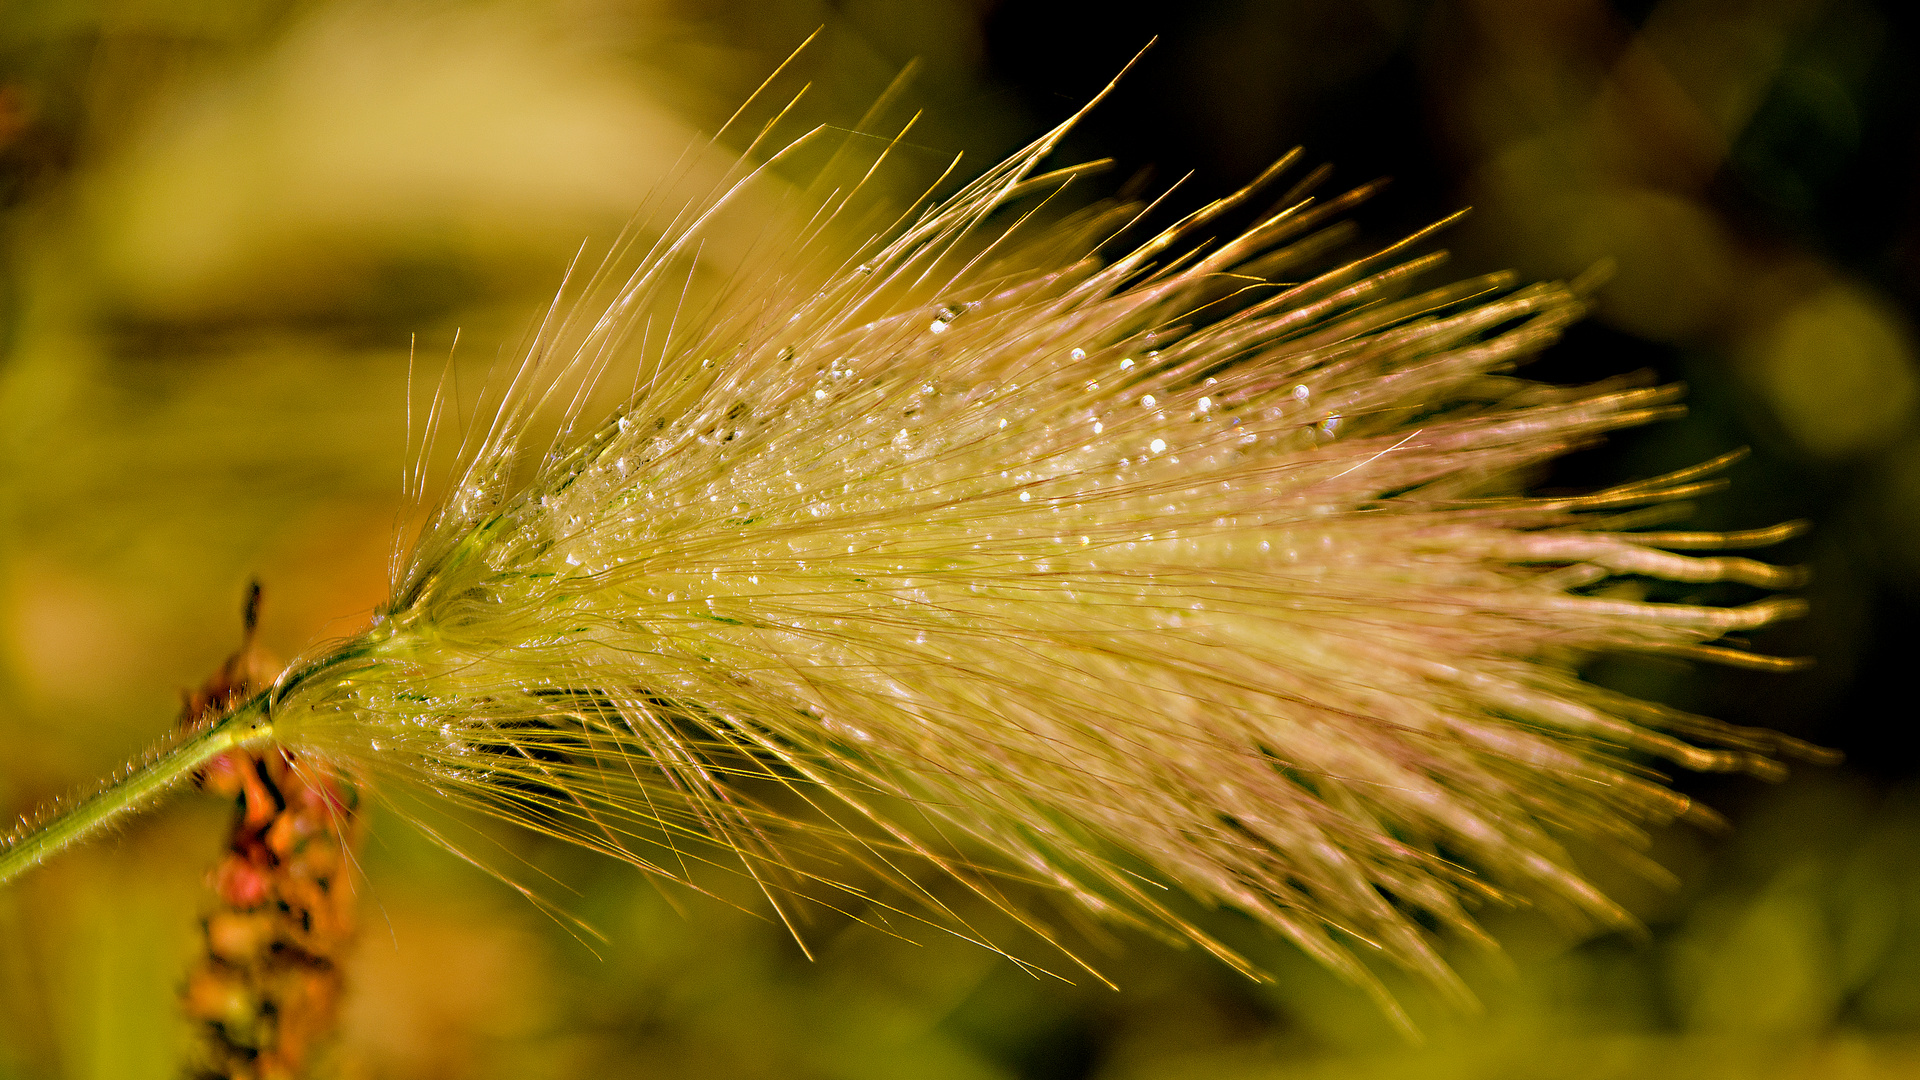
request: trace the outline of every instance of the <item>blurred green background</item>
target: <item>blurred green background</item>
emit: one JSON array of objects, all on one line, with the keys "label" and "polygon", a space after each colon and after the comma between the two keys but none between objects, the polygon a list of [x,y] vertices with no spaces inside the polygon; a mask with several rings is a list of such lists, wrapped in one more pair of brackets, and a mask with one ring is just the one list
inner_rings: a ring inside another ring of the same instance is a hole
[{"label": "blurred green background", "polygon": [[[958,0],[588,0],[473,3],[0,0],[0,810],[11,816],[109,770],[172,723],[178,700],[233,648],[246,578],[267,583],[266,641],[281,654],[355,627],[379,598],[403,504],[404,392],[410,341],[436,371],[459,329],[466,377],[514,349],[583,238],[606,242],[674,162],[816,26],[825,31],[801,63],[819,115],[851,123],[909,60],[923,62],[909,96],[928,111],[908,153],[977,171],[1081,105],[1153,35],[1160,40],[1061,155],[1117,158],[1116,183],[1149,167],[1182,207],[1225,192],[1297,142],[1352,182],[1392,175],[1396,184],[1357,215],[1369,236],[1388,239],[1467,204],[1476,212],[1447,236],[1459,274],[1508,266],[1541,278],[1617,263],[1597,314],[1533,370],[1565,382],[1642,368],[1691,384],[1691,415],[1575,456],[1542,482],[1584,488],[1754,448],[1695,521],[1729,529],[1808,517],[1817,528],[1776,555],[1814,568],[1812,617],[1763,636],[1764,651],[1815,656],[1813,671],[1785,677],[1604,660],[1591,676],[1682,707],[1843,748],[1849,762],[1771,787],[1740,778],[1675,778],[1735,821],[1729,835],[1664,829],[1653,852],[1681,881],[1665,890],[1597,862],[1591,872],[1645,920],[1647,935],[1583,940],[1519,915],[1496,919],[1506,956],[1459,955],[1486,1011],[1454,1016],[1407,992],[1428,1040],[1410,1046],[1357,994],[1228,914],[1212,923],[1276,974],[1260,986],[1199,955],[1119,932],[1095,956],[1120,989],[1032,978],[986,950],[929,934],[909,944],[852,923],[814,925],[809,962],[778,925],[565,849],[504,835],[505,854],[557,879],[549,894],[605,937],[588,943],[389,817],[373,825],[361,947],[336,1074],[372,1078],[692,1076],[862,1078],[1920,1076],[1920,766],[1904,746],[1920,576],[1920,378],[1912,319],[1920,300],[1920,40],[1910,4],[1856,0],[1189,0],[1137,15],[1119,5]],[[0,892],[0,1078],[166,1077],[181,1040],[174,1004],[227,810],[189,795]]]}]

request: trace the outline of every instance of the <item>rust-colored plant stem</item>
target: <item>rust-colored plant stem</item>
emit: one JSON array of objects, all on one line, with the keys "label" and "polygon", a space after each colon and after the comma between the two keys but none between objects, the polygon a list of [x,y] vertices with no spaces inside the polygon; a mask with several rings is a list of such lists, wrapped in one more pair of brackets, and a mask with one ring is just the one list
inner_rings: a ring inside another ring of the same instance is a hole
[{"label": "rust-colored plant stem", "polygon": [[[351,863],[364,831],[356,783],[332,768],[318,768],[279,746],[231,750],[216,757],[197,778],[203,789],[237,800],[229,848],[208,881],[217,899],[202,920],[204,949],[191,968],[183,992],[183,1008],[196,1029],[187,1069],[189,1076],[230,1080],[287,1080],[302,1076],[336,1025],[343,985],[343,964],[356,927]],[[257,584],[248,597],[244,645],[203,688],[187,696],[183,725],[210,723],[266,686],[279,668],[253,640],[259,592]]]}]

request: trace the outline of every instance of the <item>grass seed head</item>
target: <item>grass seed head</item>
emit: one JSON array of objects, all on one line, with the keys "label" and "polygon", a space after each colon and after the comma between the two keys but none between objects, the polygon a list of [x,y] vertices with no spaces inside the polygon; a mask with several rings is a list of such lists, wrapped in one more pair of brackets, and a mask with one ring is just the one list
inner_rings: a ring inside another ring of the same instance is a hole
[{"label": "grass seed head", "polygon": [[[581,304],[557,307],[487,421],[469,431],[452,486],[395,576],[393,599],[372,631],[291,669],[273,701],[272,732],[293,749],[563,837],[675,879],[724,863],[766,884],[771,898],[821,871],[794,854],[824,839],[942,913],[915,866],[951,873],[998,897],[989,869],[1051,884],[1100,914],[1173,930],[1241,963],[1182,916],[1161,885],[1246,912],[1357,982],[1375,986],[1356,944],[1464,995],[1424,926],[1478,935],[1472,910],[1490,899],[1524,900],[1612,924],[1628,918],[1573,869],[1562,840],[1636,845],[1642,825],[1689,809],[1636,762],[1651,757],[1695,769],[1768,771],[1783,742],[1618,695],[1580,680],[1580,662],[1602,651],[1656,651],[1741,660],[1718,640],[1796,613],[1791,598],[1724,607],[1640,600],[1614,587],[1623,578],[1788,586],[1792,572],[1747,558],[1682,553],[1781,537],[1644,532],[1723,463],[1579,497],[1527,497],[1522,477],[1571,449],[1674,412],[1677,390],[1627,379],[1564,389],[1509,374],[1584,312],[1578,288],[1489,277],[1429,287],[1424,236],[1331,264],[1350,197],[1317,203],[1300,187],[1238,234],[1199,244],[1218,219],[1272,193],[1291,158],[1251,187],[1129,247],[1140,208],[1107,203],[1044,225],[1028,209],[1075,174],[1030,177],[1064,126],[956,193],[849,247],[833,231],[866,207],[864,162],[795,217],[717,291],[690,290],[704,237],[761,172],[676,217],[623,277],[604,270]],[[588,422],[597,393],[630,386],[610,420]],[[544,452],[533,434],[557,414],[561,432]]]}]

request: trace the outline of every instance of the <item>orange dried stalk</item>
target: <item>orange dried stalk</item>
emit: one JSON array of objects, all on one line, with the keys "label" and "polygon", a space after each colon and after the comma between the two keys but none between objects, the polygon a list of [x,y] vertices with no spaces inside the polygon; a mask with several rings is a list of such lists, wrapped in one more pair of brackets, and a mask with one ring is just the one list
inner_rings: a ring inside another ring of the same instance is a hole
[{"label": "orange dried stalk", "polygon": [[[230,847],[208,881],[218,901],[202,919],[203,950],[187,977],[181,1004],[196,1030],[187,1075],[226,1080],[290,1080],[301,1075],[335,1029],[342,994],[344,958],[356,932],[352,861],[364,833],[357,783],[333,767],[319,768],[280,746],[230,751],[215,757],[195,779],[204,790],[237,800]],[[269,684],[282,668],[255,641],[259,591],[256,583],[247,600],[243,645],[203,687],[185,696],[182,727],[213,722]]]}]

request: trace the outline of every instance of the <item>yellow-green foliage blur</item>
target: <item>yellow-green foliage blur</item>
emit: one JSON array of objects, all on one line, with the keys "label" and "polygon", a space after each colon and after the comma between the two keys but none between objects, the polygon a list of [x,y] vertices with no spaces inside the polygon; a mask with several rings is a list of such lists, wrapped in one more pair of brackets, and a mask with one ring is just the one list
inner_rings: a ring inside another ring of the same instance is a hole
[{"label": "yellow-green foliage blur", "polygon": [[[1697,513],[1701,527],[1746,528],[1807,516],[1816,529],[1778,556],[1814,567],[1813,617],[1763,638],[1761,651],[1814,656],[1814,670],[1793,676],[1607,662],[1590,674],[1674,705],[1844,748],[1851,760],[1769,788],[1750,780],[1676,781],[1734,821],[1726,836],[1676,825],[1650,853],[1679,879],[1668,886],[1596,860],[1588,871],[1647,924],[1645,936],[1580,940],[1523,914],[1492,919],[1504,956],[1448,948],[1486,1006],[1464,1017],[1403,988],[1427,1042],[1410,1046],[1362,996],[1233,915],[1211,925],[1276,976],[1261,986],[1190,950],[1087,927],[1088,955],[1120,989],[1031,976],[985,949],[928,932],[908,943],[847,920],[808,927],[811,961],[778,923],[523,834],[479,853],[597,931],[579,934],[389,816],[373,820],[344,1030],[321,1075],[376,1078],[745,1077],[983,1080],[1018,1077],[1827,1077],[1920,1075],[1920,770],[1900,749],[1920,585],[1920,373],[1912,314],[1920,288],[1920,38],[1898,5],[1849,0],[1461,0],[1195,0],[1145,18],[1103,4],[1027,5],[980,0],[447,2],[0,0],[0,810],[10,818],[115,768],[174,723],[180,700],[237,645],[244,582],[265,583],[264,642],[281,655],[360,626],[382,596],[395,537],[404,533],[408,355],[436,375],[450,353],[468,403],[496,358],[510,358],[579,246],[608,243],[651,188],[816,26],[825,31],[800,61],[818,117],[851,124],[910,60],[927,114],[908,149],[933,175],[956,151],[976,171],[1082,104],[1156,32],[1164,37],[1067,152],[1156,170],[1152,191],[1195,169],[1174,204],[1220,195],[1298,141],[1356,182],[1390,171],[1399,182],[1358,217],[1381,236],[1470,204],[1477,212],[1446,237],[1464,273],[1509,266],[1531,277],[1567,277],[1612,260],[1597,314],[1535,372],[1571,381],[1645,367],[1692,384],[1690,418],[1620,439],[1540,480],[1568,488],[1654,474],[1748,444],[1757,451]],[[0,1079],[172,1076],[185,1039],[178,1004],[229,808],[192,792],[0,891]]]}]

